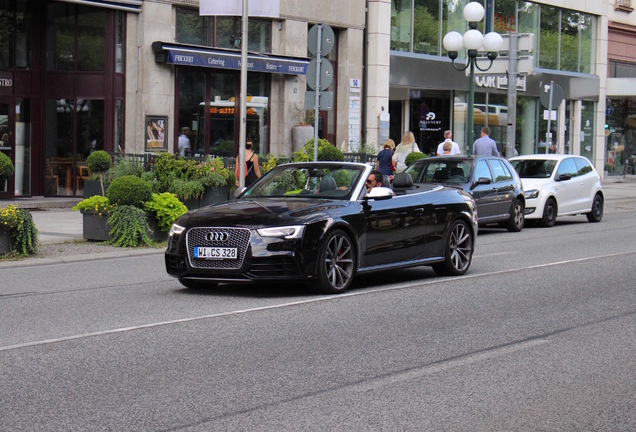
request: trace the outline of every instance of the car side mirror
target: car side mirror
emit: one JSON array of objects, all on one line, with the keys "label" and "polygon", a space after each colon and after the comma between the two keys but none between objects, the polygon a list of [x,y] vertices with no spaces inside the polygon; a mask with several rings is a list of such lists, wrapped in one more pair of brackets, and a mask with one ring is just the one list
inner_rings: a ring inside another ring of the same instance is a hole
[{"label": "car side mirror", "polygon": [[389,199],[393,197],[393,193],[392,189],[385,187],[375,187],[369,192],[365,195],[364,199],[368,200],[371,199],[378,200],[382,200]]},{"label": "car side mirror", "polygon": [[475,181],[471,187],[471,189],[472,189],[478,185],[484,185],[491,184],[491,180],[488,178],[484,177],[480,177]]},{"label": "car side mirror", "polygon": [[557,181],[566,181],[571,179],[572,177],[571,175],[567,174],[560,174],[557,179]]}]

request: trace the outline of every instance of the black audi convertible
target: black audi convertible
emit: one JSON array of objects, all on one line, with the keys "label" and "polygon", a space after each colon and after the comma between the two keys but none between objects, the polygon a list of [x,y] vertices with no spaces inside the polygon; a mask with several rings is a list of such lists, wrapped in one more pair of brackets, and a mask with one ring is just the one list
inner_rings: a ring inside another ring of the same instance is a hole
[{"label": "black audi convertible", "polygon": [[219,283],[298,282],[309,284],[325,293],[340,293],[348,288],[356,274],[417,266],[430,266],[440,275],[462,275],[470,268],[477,231],[477,216],[475,203],[469,195],[457,189],[428,184],[414,184],[408,173],[397,174],[392,187],[377,187],[368,192],[365,183],[372,169],[370,165],[359,163],[332,162],[287,163],[277,166],[240,194],[236,199],[188,212],[177,220],[171,229],[165,259],[168,274],[177,278],[184,286],[192,288],[211,287]]}]

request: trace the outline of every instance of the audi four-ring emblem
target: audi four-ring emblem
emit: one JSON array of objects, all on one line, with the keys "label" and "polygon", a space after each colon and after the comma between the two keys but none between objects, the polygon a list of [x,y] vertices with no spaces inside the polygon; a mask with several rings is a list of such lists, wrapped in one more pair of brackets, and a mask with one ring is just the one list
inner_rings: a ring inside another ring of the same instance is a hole
[{"label": "audi four-ring emblem", "polygon": [[209,231],[205,236],[206,240],[211,242],[214,241],[227,241],[229,238],[229,233],[227,232],[223,232]]}]

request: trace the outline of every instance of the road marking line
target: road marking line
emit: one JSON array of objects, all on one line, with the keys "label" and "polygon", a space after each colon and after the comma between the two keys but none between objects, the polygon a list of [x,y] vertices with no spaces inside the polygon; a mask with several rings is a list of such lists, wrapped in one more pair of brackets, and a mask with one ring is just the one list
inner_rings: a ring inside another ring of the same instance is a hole
[{"label": "road marking line", "polygon": [[535,265],[531,266],[470,275],[434,279],[423,281],[411,282],[382,288],[368,289],[340,294],[325,296],[319,298],[296,301],[272,305],[207,315],[160,322],[101,331],[77,335],[31,342],[0,347],[0,352],[24,348],[70,341],[99,336],[108,335],[175,324],[186,323],[197,321],[271,310],[339,299],[368,294],[393,291],[428,285],[455,280],[462,280],[495,275],[518,272],[518,271],[558,266],[569,263],[575,263],[634,254],[636,251],[629,251],[617,253]]},{"label": "road marking line", "polygon": [[372,390],[388,385],[409,381],[443,372],[456,368],[489,360],[549,343],[548,339],[536,339],[530,341],[515,343],[506,346],[460,356],[456,358],[443,360],[427,365],[415,368],[402,372],[393,373],[387,376],[376,378],[354,385],[354,390],[362,392]]}]

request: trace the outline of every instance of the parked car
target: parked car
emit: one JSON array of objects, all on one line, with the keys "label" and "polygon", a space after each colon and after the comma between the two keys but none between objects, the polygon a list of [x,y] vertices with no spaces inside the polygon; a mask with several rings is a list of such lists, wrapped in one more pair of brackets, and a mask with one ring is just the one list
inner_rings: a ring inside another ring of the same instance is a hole
[{"label": "parked car", "polygon": [[499,157],[473,156],[458,155],[456,156],[437,156],[419,160],[405,170],[413,178],[413,182],[419,184],[438,183],[449,187],[453,187],[463,190],[474,198],[477,208],[479,226],[484,226],[496,223],[507,228],[511,232],[521,231],[525,223],[524,214],[525,200],[521,180],[514,169],[506,159]]},{"label": "parked car", "polygon": [[592,164],[587,158],[580,156],[556,154],[536,154],[513,157],[510,161],[522,179],[526,198],[526,205],[525,214],[526,218],[538,220],[542,226],[550,227],[554,225],[557,217],[569,215],[585,214],[589,222],[600,222],[603,216],[604,196],[600,176]]},{"label": "parked car", "polygon": [[170,232],[165,258],[166,271],[187,287],[212,287],[220,282],[245,283],[264,281],[302,282],[315,285],[321,292],[340,293],[347,289],[355,275],[415,266],[432,266],[437,273],[444,275],[463,275],[469,268],[473,254],[477,229],[474,199],[461,191],[432,185],[422,185],[394,194],[390,188],[378,187],[367,193],[365,182],[373,167],[360,163],[334,162],[310,162],[279,165],[242,192],[237,199],[188,212],[176,221]]}]

